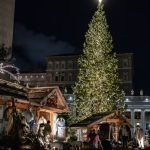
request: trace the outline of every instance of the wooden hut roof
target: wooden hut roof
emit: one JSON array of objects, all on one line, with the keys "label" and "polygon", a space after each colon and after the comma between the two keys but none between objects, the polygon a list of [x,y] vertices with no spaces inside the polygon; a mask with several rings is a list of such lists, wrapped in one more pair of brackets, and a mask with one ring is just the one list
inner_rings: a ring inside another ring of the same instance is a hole
[{"label": "wooden hut roof", "polygon": [[73,124],[69,127],[88,127],[100,124],[105,122],[110,123],[116,123],[122,125],[125,121],[127,125],[131,128],[132,126],[129,122],[126,117],[122,116],[123,115],[116,113],[118,112],[100,112],[102,113],[98,113],[91,116],[75,124]]},{"label": "wooden hut roof", "polygon": [[102,112],[100,113],[94,114],[91,116],[75,124],[73,124],[69,127],[80,127],[87,126],[100,119],[109,114],[109,112]]},{"label": "wooden hut roof", "polygon": [[16,83],[12,83],[12,82],[1,79],[0,80],[0,95],[4,95],[11,96],[17,98],[23,99],[26,100],[28,99],[27,92],[28,91],[26,87],[25,89],[25,87],[20,85]]},{"label": "wooden hut roof", "polygon": [[9,96],[17,99],[16,103],[17,102],[24,103],[30,103],[31,105],[35,105],[40,107],[43,108],[52,110],[58,112],[65,112],[69,110],[66,102],[58,86],[47,87],[43,87],[27,88],[16,83],[12,83],[12,82],[1,79],[0,80],[0,95],[5,96]]},{"label": "wooden hut roof", "polygon": [[29,100],[32,104],[32,102],[39,104],[40,104],[40,106],[47,109],[52,109],[50,110],[56,111],[60,110],[61,112],[63,111],[65,112],[69,110],[68,107],[68,106],[58,86],[54,86],[50,87],[43,87],[29,88],[28,96]]}]

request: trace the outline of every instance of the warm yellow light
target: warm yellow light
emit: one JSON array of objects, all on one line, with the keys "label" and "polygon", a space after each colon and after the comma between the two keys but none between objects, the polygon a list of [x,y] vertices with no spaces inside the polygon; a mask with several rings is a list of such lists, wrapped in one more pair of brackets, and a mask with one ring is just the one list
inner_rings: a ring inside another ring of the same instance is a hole
[{"label": "warm yellow light", "polygon": [[101,1],[103,0],[99,0],[99,3],[103,2]]}]

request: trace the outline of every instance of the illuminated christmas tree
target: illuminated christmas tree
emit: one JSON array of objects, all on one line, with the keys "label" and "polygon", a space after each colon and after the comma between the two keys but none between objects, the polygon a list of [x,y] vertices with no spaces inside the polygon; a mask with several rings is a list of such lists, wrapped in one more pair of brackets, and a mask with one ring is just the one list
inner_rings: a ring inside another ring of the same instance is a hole
[{"label": "illuminated christmas tree", "polygon": [[77,113],[76,121],[79,121],[87,117],[100,112],[119,110],[121,111],[124,110],[125,106],[123,98],[124,94],[120,89],[118,85],[119,81],[117,71],[117,61],[116,54],[112,51],[113,49],[112,39],[107,23],[105,13],[103,9],[103,3],[98,5],[97,10],[94,15],[89,25],[89,28],[85,36],[85,41],[84,45],[83,54],[78,60],[79,66],[79,71],[78,80],[75,85],[74,89],[74,93],[76,97],[75,104],[76,109]]}]

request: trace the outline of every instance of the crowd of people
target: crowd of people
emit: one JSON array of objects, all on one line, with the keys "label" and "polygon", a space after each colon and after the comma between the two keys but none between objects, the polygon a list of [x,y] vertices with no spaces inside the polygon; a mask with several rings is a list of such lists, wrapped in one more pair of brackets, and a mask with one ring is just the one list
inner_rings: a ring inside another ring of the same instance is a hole
[{"label": "crowd of people", "polygon": [[100,131],[98,129],[97,131],[94,129],[89,131],[91,132],[88,134],[88,139],[90,147],[91,150],[112,150],[112,145],[111,147],[110,141],[109,141],[106,139],[102,139],[100,135]]},{"label": "crowd of people", "polygon": [[132,143],[132,148],[135,147],[139,148],[140,149],[144,149],[144,141],[145,137],[144,130],[139,126],[141,125],[137,125],[134,131],[133,137],[131,137],[131,133],[130,129],[126,123],[123,123],[121,127],[119,128],[118,137],[118,142],[115,141],[112,135],[111,139],[105,138],[102,136],[99,130],[91,129],[88,135],[88,139],[90,147],[91,150],[112,150],[115,142],[116,146],[118,143],[118,147],[120,147],[124,150],[128,150],[129,148],[129,143]]}]

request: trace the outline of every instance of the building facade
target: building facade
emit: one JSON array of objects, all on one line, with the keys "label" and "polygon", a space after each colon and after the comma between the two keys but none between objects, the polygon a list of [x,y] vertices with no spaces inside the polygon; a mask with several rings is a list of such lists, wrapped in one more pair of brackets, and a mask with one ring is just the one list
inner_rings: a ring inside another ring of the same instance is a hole
[{"label": "building facade", "polygon": [[[53,86],[57,85],[58,86],[62,89],[67,89],[67,93],[71,93],[71,88],[75,83],[77,81],[77,77],[79,69],[78,64],[77,62],[80,55],[59,55],[57,56],[50,56],[48,57],[47,68],[46,73],[28,73],[20,74],[20,79],[26,86],[27,84],[30,86]],[[133,55],[132,53],[126,53],[124,54],[119,54],[117,55],[118,59],[118,70],[120,81],[120,85],[121,87],[125,92],[127,95],[131,90],[132,88],[133,66],[132,62],[133,58],[132,59]]]},{"label": "building facade", "polygon": [[10,59],[12,54],[12,50],[11,52],[12,47],[13,35],[14,18],[15,4],[15,0],[0,0],[0,45],[3,44],[4,44],[7,49],[8,47],[8,52],[7,59]]},{"label": "building facade", "polygon": [[150,132],[150,96],[145,96],[142,95],[138,96],[125,96],[125,102],[127,105],[127,109],[125,115],[129,120],[133,126],[135,130],[136,126],[136,125],[140,125],[143,129],[145,132],[146,133],[147,131]]}]

